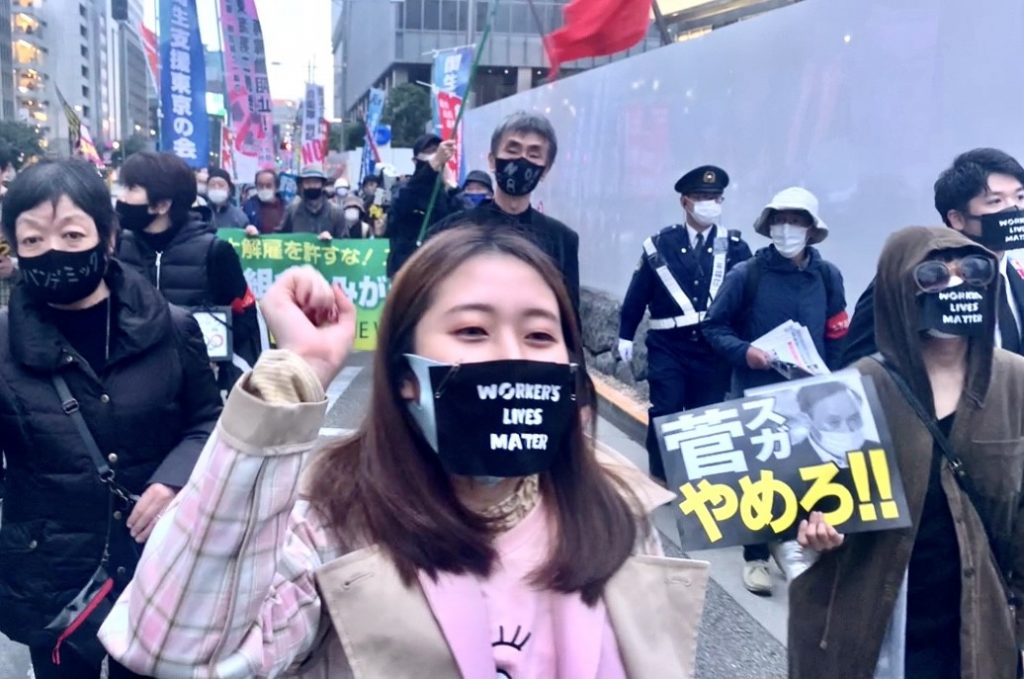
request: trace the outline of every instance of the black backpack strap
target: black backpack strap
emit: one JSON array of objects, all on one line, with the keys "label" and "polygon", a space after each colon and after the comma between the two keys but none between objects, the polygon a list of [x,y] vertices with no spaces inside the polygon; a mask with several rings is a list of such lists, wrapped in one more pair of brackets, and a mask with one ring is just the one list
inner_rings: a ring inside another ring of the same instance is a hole
[{"label": "black backpack strap", "polygon": [[81,413],[79,403],[72,394],[63,376],[56,372],[50,377],[62,402],[61,407],[63,412],[70,417],[91,458],[101,480],[110,490],[113,495],[121,499],[128,506],[138,501],[139,497],[133,494],[115,481],[115,473],[103,456]]},{"label": "black backpack strap", "polygon": [[921,422],[925,425],[951,469],[958,485],[966,496],[980,518],[992,554],[1009,604],[1014,607],[1020,603],[1008,585],[1012,575],[1012,566],[1001,557],[1002,549],[994,539],[985,517],[980,510],[981,505],[979,496],[972,480],[964,468],[963,463],[949,439],[940,429],[934,417],[930,415],[902,375],[890,364],[885,360],[881,353],[876,353],[870,357],[883,367]]},{"label": "black backpack strap", "polygon": [[741,308],[745,314],[751,307],[755,298],[756,292],[759,286],[762,274],[762,268],[756,255],[749,259],[744,284]]}]

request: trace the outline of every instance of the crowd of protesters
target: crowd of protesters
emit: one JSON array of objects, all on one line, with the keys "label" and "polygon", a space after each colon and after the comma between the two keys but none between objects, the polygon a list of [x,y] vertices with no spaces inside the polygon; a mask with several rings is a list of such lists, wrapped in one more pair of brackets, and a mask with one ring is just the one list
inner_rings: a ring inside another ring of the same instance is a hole
[{"label": "crowd of protesters", "polygon": [[[273,168],[259,171],[248,189],[218,167],[195,172],[176,156],[142,151],[125,160],[114,196],[92,166],[80,160],[46,160],[4,176],[0,249],[0,450],[3,454],[3,515],[0,527],[0,632],[30,648],[35,677],[99,677],[106,654],[109,677],[406,676],[637,678],[692,675],[708,570],[704,562],[665,558],[650,512],[673,499],[652,429],[649,476],[598,442],[582,339],[578,232],[534,207],[532,196],[559,156],[556,131],[544,116],[518,112],[493,130],[487,170],[473,169],[458,186],[449,170],[455,144],[426,134],[413,145],[414,174],[395,183],[371,174],[357,188],[311,164],[298,174],[298,196],[289,201]],[[988,220],[1024,211],[1024,167],[1001,150],[967,151],[939,175],[932,198],[945,228],[894,228],[882,251],[876,277],[850,319],[841,271],[816,248],[831,232],[814,194],[792,186],[768,199],[750,230],[768,243],[752,252],[740,230],[725,229],[721,217],[730,174],[718,165],[699,165],[676,181],[682,219],[648,237],[622,304],[618,353],[631,362],[634,336],[646,313],[651,418],[720,402],[783,378],[755,340],[785,322],[799,322],[831,369],[850,365],[873,378],[890,427],[913,525],[905,529],[843,535],[812,511],[792,542],[744,547],[743,585],[755,594],[772,594],[771,556],[790,578],[789,665],[792,677],[1019,677],[1018,608],[1024,569],[1024,360],[1024,270],[985,235]],[[215,234],[219,228],[243,229],[247,238],[306,232],[323,240],[389,238],[392,286],[380,321],[369,410],[357,432],[314,453],[332,381],[343,367],[355,334],[355,310],[342,291],[309,267],[288,269],[258,303],[275,348],[268,350],[236,249]],[[546,443],[517,461],[497,454],[480,427],[495,407],[535,413]],[[961,285],[979,293],[979,326],[949,328],[928,311],[938,294]],[[212,364],[196,315],[226,308],[235,337],[232,360]],[[524,389],[490,405],[486,388],[506,381],[557,395],[539,405]]]}]

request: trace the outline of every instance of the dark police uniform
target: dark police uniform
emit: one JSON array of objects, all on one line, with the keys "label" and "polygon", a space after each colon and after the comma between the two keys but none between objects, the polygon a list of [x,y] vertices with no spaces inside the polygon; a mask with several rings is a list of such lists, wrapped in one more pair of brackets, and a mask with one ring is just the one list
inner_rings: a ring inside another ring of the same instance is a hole
[{"label": "dark police uniform", "polygon": [[[720,402],[729,388],[731,368],[716,355],[703,336],[700,325],[728,270],[751,257],[751,250],[736,231],[727,231],[715,225],[703,231],[704,242],[697,253],[685,225],[674,225],[664,229],[644,242],[644,252],[633,276],[621,310],[619,338],[631,341],[647,307],[651,313],[650,329],[646,339],[651,407],[646,446],[648,450],[652,475],[664,479],[664,469],[653,426],[656,417]],[[702,166],[684,175],[675,186],[679,193],[721,193],[729,182],[728,174],[715,166]]]}]

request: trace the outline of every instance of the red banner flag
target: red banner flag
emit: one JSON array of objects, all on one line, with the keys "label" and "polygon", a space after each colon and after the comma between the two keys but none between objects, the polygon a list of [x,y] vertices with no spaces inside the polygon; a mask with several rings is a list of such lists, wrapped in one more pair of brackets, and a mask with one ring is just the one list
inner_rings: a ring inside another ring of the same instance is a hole
[{"label": "red banner flag", "polygon": [[564,25],[549,35],[545,41],[552,64],[552,76],[556,76],[561,64],[583,58],[610,55],[633,47],[643,39],[648,29],[653,0],[573,0],[564,10]]},{"label": "red banner flag", "polygon": [[[447,140],[455,139],[457,149],[462,146],[461,134],[461,122],[458,126],[460,129],[456,129],[456,125],[463,102],[462,98],[455,94],[441,91],[437,93],[437,101],[439,110],[440,132],[441,138]],[[447,164],[457,182],[460,175],[460,153],[456,152]]]},{"label": "red banner flag", "polygon": [[154,87],[159,88],[159,59],[158,42],[156,34],[142,23],[140,23],[140,35],[141,35]]}]

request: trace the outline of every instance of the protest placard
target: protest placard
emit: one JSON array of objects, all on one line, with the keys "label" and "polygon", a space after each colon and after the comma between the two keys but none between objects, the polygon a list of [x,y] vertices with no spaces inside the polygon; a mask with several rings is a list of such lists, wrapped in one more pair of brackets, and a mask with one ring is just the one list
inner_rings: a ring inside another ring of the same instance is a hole
[{"label": "protest placard", "polygon": [[212,307],[210,308],[192,308],[192,314],[199,326],[205,340],[209,359],[213,362],[230,362],[233,356],[232,317],[230,307]]},{"label": "protest placard", "polygon": [[812,511],[823,511],[825,520],[845,534],[910,526],[910,518],[889,432],[872,382],[855,371],[842,372],[750,390],[744,398],[654,419],[670,488],[678,491],[678,524],[684,549],[700,549],[794,539],[799,522]]},{"label": "protest placard", "polygon": [[316,234],[293,234],[265,235],[258,238],[248,238],[241,229],[220,229],[217,235],[234,246],[240,257],[244,274],[249,285],[257,299],[261,298],[280,274],[293,266],[310,265],[320,271],[328,281],[339,284],[357,309],[355,349],[360,350],[371,350],[375,349],[379,319],[390,284],[386,274],[386,264],[390,241],[383,239],[320,241]]}]

